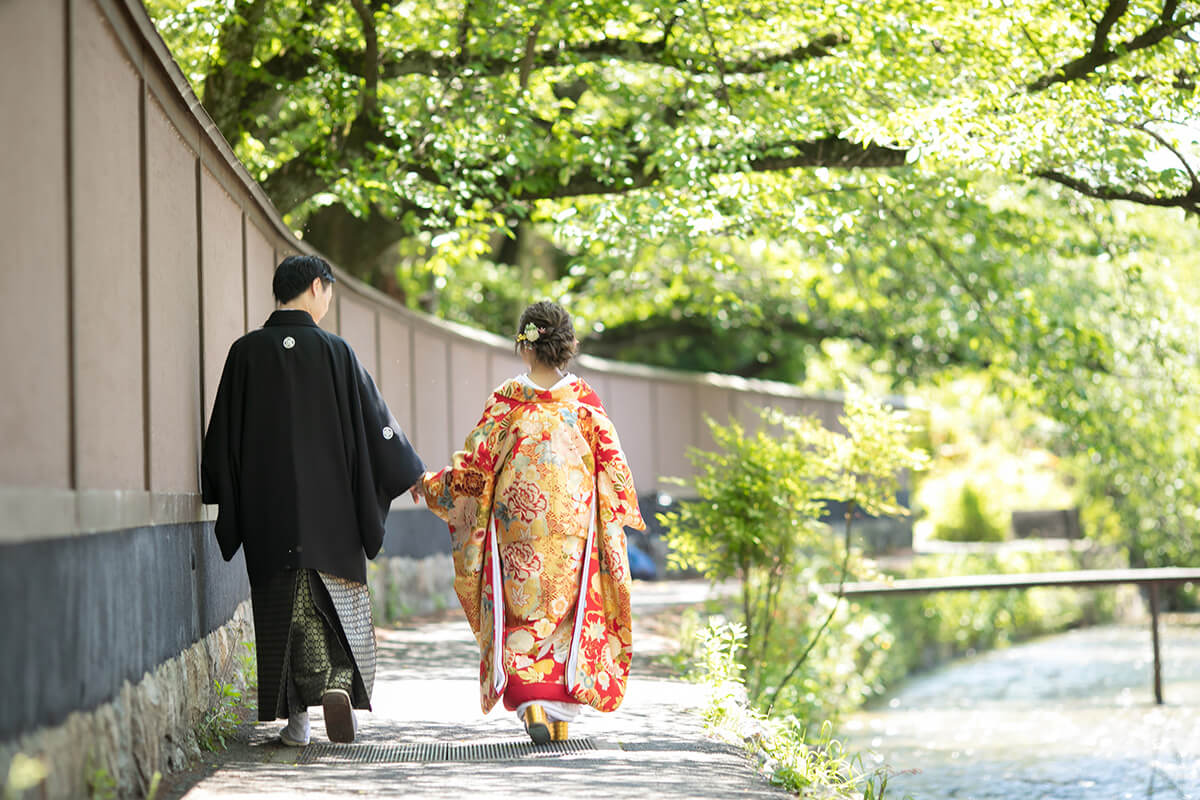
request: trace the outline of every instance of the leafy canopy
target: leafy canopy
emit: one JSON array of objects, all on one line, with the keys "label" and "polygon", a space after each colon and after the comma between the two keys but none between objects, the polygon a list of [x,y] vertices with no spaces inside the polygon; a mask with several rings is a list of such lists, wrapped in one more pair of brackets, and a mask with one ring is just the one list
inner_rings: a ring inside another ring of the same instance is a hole
[{"label": "leafy canopy", "polygon": [[148,7],[217,124],[284,214],[348,268],[373,273],[372,259],[406,238],[470,229],[505,230],[535,216],[555,223],[572,208],[630,245],[752,229],[770,235],[814,227],[832,228],[863,199],[843,192],[885,169],[904,183],[976,172],[1039,178],[1088,194],[1197,210],[1200,190],[1190,164],[1200,4],[1175,0],[1064,4],[1048,0],[938,4],[907,0],[852,4],[830,0],[645,3],[622,0],[538,0],[534,2],[339,0],[147,0]]},{"label": "leafy canopy", "polygon": [[411,305],[503,333],[533,296],[564,299],[587,332],[584,350],[617,358],[831,386],[848,370],[862,370],[900,388],[965,372],[984,373],[1007,399],[1033,406],[1060,423],[1053,446],[1077,466],[1086,494],[1134,540],[1135,561],[1198,558],[1187,534],[1200,518],[1199,463],[1180,432],[1196,432],[1195,363],[1200,144],[1196,89],[1200,47],[1200,3],[1195,0],[985,0],[978,2],[787,0],[636,2],[629,0],[409,0],[146,0],[146,5],[215,122],[293,228],[332,259]]}]

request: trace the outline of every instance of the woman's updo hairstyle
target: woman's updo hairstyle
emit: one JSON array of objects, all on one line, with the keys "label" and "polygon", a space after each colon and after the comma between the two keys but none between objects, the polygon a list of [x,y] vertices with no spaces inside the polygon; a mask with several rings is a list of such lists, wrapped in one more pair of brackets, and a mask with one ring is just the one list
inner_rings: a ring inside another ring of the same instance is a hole
[{"label": "woman's updo hairstyle", "polygon": [[563,307],[553,301],[542,301],[528,306],[521,315],[518,326],[516,349],[519,355],[522,348],[532,349],[536,361],[554,368],[561,368],[575,355],[578,345],[570,316]]}]

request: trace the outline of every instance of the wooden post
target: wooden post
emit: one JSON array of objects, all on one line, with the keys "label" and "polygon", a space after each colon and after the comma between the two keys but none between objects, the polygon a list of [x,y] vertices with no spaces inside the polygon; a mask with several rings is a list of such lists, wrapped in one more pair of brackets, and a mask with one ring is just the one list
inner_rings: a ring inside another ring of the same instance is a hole
[{"label": "wooden post", "polygon": [[1158,583],[1149,583],[1149,591],[1152,626],[1154,684],[1155,704],[1163,705],[1159,628],[1159,608]]}]

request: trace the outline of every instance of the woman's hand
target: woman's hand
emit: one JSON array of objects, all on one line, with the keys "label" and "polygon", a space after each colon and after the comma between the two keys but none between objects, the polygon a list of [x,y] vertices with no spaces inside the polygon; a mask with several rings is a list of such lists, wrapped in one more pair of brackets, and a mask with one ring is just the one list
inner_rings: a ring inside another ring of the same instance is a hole
[{"label": "woman's hand", "polygon": [[422,496],[422,488],[425,481],[429,475],[429,472],[424,472],[415,484],[409,490],[410,495],[414,503],[419,504]]}]

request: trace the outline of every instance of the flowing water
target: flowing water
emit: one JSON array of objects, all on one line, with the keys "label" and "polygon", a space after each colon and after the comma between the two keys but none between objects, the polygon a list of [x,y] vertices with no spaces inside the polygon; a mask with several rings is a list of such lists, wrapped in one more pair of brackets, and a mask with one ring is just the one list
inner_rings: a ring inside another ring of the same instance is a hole
[{"label": "flowing water", "polygon": [[1005,800],[1105,800],[1119,798],[1200,799],[1200,621],[1183,619],[1162,626],[1164,706],[1153,703],[1151,638],[1148,624],[1102,626],[1049,637],[957,662],[907,682],[878,706],[845,719],[841,733],[853,752],[867,752],[867,765],[885,764],[896,772],[888,787],[887,798]]}]

